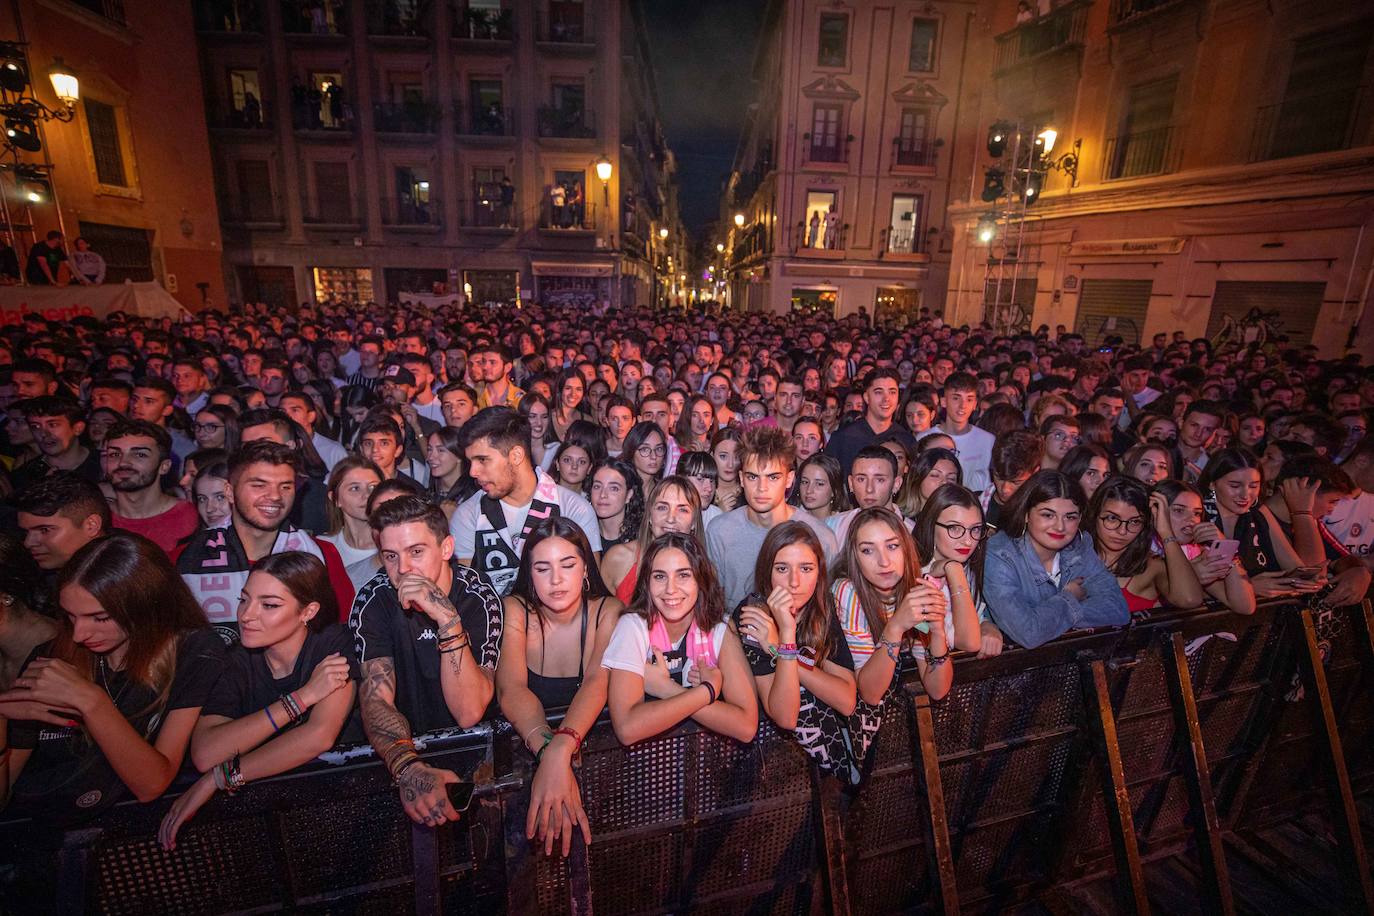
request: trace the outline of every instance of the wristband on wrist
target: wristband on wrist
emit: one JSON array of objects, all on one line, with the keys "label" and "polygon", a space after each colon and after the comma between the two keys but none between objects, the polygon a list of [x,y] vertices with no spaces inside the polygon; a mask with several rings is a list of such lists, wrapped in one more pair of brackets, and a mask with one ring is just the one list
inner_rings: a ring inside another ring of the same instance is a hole
[{"label": "wristband on wrist", "polygon": [[799,650],[797,644],[793,643],[782,643],[777,646],[776,660],[797,660]]},{"label": "wristband on wrist", "polygon": [[900,662],[901,641],[881,639],[880,644],[883,648],[890,659],[895,662]]},{"label": "wristband on wrist", "polygon": [[702,681],[698,686],[704,687],[708,693],[708,701],[707,706],[713,705],[717,699],[717,695],[714,687],[708,681]]},{"label": "wristband on wrist", "polygon": [[1179,540],[1177,536],[1171,535],[1166,537],[1161,540],[1161,544],[1164,546],[1171,544],[1178,544]]},{"label": "wristband on wrist", "polygon": [[581,759],[581,750],[583,738],[576,730],[563,724],[557,729],[555,729],[550,739],[554,736],[563,735],[571,738],[574,744],[572,760],[575,766],[580,765]]},{"label": "wristband on wrist", "polygon": [[401,758],[392,775],[394,781],[399,781],[404,772],[413,766],[422,762],[418,754],[412,751]]},{"label": "wristband on wrist", "polygon": [[271,704],[268,704],[263,710],[271,725],[274,733],[279,732],[281,727],[276,722],[271,713]]},{"label": "wristband on wrist", "polygon": [[1312,517],[1314,512],[1306,510],[1290,510],[1290,516],[1307,516]]}]

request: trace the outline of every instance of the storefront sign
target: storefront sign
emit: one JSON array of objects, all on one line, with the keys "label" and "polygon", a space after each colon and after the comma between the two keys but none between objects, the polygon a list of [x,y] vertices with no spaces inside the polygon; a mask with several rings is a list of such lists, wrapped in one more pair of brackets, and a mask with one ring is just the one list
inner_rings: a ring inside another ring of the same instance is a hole
[{"label": "storefront sign", "polygon": [[532,266],[534,274],[538,276],[585,277],[611,277],[613,273],[612,265],[594,264],[574,264],[543,262],[533,262]]},{"label": "storefront sign", "polygon": [[1178,254],[1182,251],[1185,240],[1179,237],[1163,237],[1157,238],[1118,240],[1083,241],[1071,243],[1069,253],[1070,257],[1085,256],[1150,255]]}]

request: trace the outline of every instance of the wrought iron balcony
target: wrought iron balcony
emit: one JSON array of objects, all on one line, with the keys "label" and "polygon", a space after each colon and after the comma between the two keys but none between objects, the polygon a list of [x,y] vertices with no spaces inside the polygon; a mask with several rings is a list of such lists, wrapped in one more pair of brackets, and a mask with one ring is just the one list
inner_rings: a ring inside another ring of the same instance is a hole
[{"label": "wrought iron balcony", "polygon": [[376,36],[419,38],[428,38],[432,32],[433,20],[431,3],[427,0],[371,0],[366,5],[368,34]]},{"label": "wrought iron balcony", "polygon": [[195,7],[197,29],[203,32],[211,32],[241,34],[260,34],[263,30],[263,12],[258,0],[200,0]]},{"label": "wrought iron balcony", "polygon": [[439,111],[438,106],[428,102],[383,102],[374,104],[374,129],[379,132],[392,133],[430,134],[434,133],[439,120]]},{"label": "wrought iron balcony", "polygon": [[348,34],[348,5],[340,0],[282,0],[282,21],[284,31],[289,34],[320,36],[342,36]]},{"label": "wrought iron balcony", "polygon": [[456,11],[453,21],[453,38],[460,40],[486,42],[509,42],[514,40],[515,34],[513,12],[509,8],[498,11],[466,8]]},{"label": "wrought iron balcony", "polygon": [[996,37],[995,72],[1001,74],[1017,66],[1065,49],[1081,47],[1085,40],[1087,13],[1093,0],[1076,0],[1045,15],[1030,20]]},{"label": "wrought iron balcony", "polygon": [[1354,143],[1355,131],[1365,99],[1365,86],[1347,86],[1316,93],[1307,93],[1290,96],[1280,103],[1259,107],[1249,156],[1250,162],[1349,149]]},{"label": "wrought iron balcony", "polygon": [[441,210],[441,202],[432,198],[426,201],[420,201],[408,196],[394,198],[384,197],[381,202],[381,209],[383,224],[391,227],[432,228],[436,229],[442,227]]},{"label": "wrought iron balcony", "polygon": [[461,104],[455,103],[455,110],[457,131],[460,135],[492,137],[510,137],[515,135],[515,128],[517,121],[514,110],[499,106],[489,106],[485,108],[474,106],[465,110]]},{"label": "wrought iron balcony", "polygon": [[1104,148],[1103,171],[1102,179],[1106,181],[1139,177],[1168,173],[1176,168],[1182,129],[1172,126],[1133,132],[1107,139]]},{"label": "wrought iron balcony", "polygon": [[591,110],[580,108],[563,108],[552,106],[541,106],[538,112],[538,122],[539,136],[547,138],[593,138],[597,137],[595,114]]},{"label": "wrought iron balcony", "polygon": [[837,137],[817,138],[808,133],[803,136],[808,142],[806,149],[806,161],[810,163],[843,163],[847,162],[849,148],[849,142],[853,140],[853,136],[845,137]]},{"label": "wrought iron balcony", "polygon": [[902,167],[935,168],[937,148],[934,143],[927,140],[916,143],[901,143],[901,138],[897,138],[895,158],[895,164]]}]

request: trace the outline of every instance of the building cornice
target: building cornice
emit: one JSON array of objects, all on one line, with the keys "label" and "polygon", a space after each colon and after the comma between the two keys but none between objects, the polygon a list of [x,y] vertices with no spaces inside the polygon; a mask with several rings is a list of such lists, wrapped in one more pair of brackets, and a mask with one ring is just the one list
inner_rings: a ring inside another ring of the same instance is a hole
[{"label": "building cornice", "polygon": [[[1072,217],[1159,209],[1253,203],[1259,201],[1338,196],[1374,192],[1374,148],[1365,147],[1355,150],[1217,168],[1191,170],[1164,176],[1099,185],[1087,190],[1067,190],[1046,193],[1027,215],[1030,220],[1064,219]],[[977,219],[991,208],[984,202],[953,201],[947,209],[952,219]]]}]

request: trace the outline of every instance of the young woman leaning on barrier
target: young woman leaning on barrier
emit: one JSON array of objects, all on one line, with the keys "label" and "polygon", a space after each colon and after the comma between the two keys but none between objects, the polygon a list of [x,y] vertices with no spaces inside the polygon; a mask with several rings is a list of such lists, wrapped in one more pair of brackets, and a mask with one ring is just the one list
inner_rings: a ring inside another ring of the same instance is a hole
[{"label": "young woman leaning on barrier", "polygon": [[1306,477],[1287,479],[1277,488],[1287,506],[1295,541],[1289,540],[1271,511],[1261,503],[1263,481],[1258,459],[1245,450],[1228,448],[1212,454],[1199,481],[1207,518],[1221,530],[1225,538],[1238,541],[1238,554],[1259,599],[1288,595],[1315,593],[1325,584],[1324,555],[1314,513],[1314,505],[1320,482]]},{"label": "young woman leaning on barrier", "polygon": [[600,664],[610,670],[609,707],[613,727],[621,743],[629,745],[661,733],[691,717],[704,727],[743,742],[752,740],[757,730],[758,712],[750,671],[739,642],[726,624],[723,594],[715,572],[698,537],[673,532],[655,539],[642,555],[632,598],[618,622]]},{"label": "young woman leaning on barrier", "polygon": [[[1100,486],[1090,502],[1085,517],[1085,526],[1091,534],[1098,556],[1117,579],[1130,613],[1143,613],[1164,604],[1182,608],[1196,608],[1203,600],[1202,586],[1172,525],[1168,501],[1163,494],[1152,494],[1136,479],[1114,475]],[[1163,555],[1152,556],[1151,545],[1157,535]]]},{"label": "young woman leaning on barrier", "polygon": [[840,625],[857,670],[858,705],[851,722],[857,758],[863,760],[881,722],[884,704],[898,683],[905,649],[914,657],[924,690],[934,699],[944,698],[952,684],[953,673],[946,620],[949,606],[942,590],[921,577],[921,566],[915,542],[901,519],[888,506],[861,509],[852,521],[836,562],[832,589]]},{"label": "young woman leaning on barrier", "polygon": [[1006,524],[989,542],[985,564],[984,596],[997,626],[1020,645],[1032,649],[1073,629],[1125,625],[1130,615],[1115,576],[1106,568],[1094,550],[1090,538],[1079,529],[1087,500],[1079,483],[1061,471],[1039,471],[1023,485],[1006,509]]},{"label": "young woman leaning on barrier", "polygon": [[859,776],[846,734],[847,720],[856,708],[856,684],[853,660],[839,624],[828,583],[824,551],[814,532],[805,524],[794,519],[769,529],[754,569],[754,592],[736,611],[734,620],[763,710],[775,724],[790,734],[821,768],[855,784]]},{"label": "young woman leaning on barrier", "polygon": [[915,522],[913,533],[920,556],[928,558],[922,572],[940,587],[950,605],[946,618],[946,634],[952,634],[954,648],[977,652],[981,659],[1001,654],[1004,641],[1001,632],[988,617],[981,589],[986,543],[995,529],[985,523],[982,508],[977,497],[960,485],[946,483],[933,491]]},{"label": "young woman leaning on barrier", "polygon": [[268,555],[255,565],[241,593],[237,610],[241,643],[228,650],[224,672],[207,698],[192,736],[190,757],[202,776],[174,802],[160,825],[158,840],[165,849],[174,849],[179,831],[219,789],[232,794],[246,783],[286,772],[311,761],[334,746],[347,727],[354,742],[364,739],[354,703],[359,673],[350,632],[338,622],[339,612],[325,565],[310,553],[289,551]]},{"label": "young woman leaning on barrier", "polygon": [[[551,518],[536,525],[527,541],[511,594],[504,599],[504,631],[495,682],[500,708],[536,759],[526,831],[527,839],[538,837],[549,855],[560,838],[564,856],[570,852],[574,831],[581,829],[586,843],[592,840],[573,767],[583,740],[606,705],[608,676],[600,662],[623,605],[609,594],[597,569],[589,541],[576,523],[564,518]],[[557,729],[549,726],[548,711],[567,708]]]},{"label": "young woman leaning on barrier", "polygon": [[[1170,518],[1170,526],[1208,596],[1237,614],[1254,614],[1256,604],[1254,589],[1236,553],[1221,542],[1223,536],[1216,525],[1206,520],[1201,493],[1192,484],[1172,479],[1161,482],[1151,491],[1165,498]],[[1164,549],[1157,532],[1151,549],[1155,555],[1162,556]]]},{"label": "young woman leaning on barrier", "polygon": [[14,813],[38,816],[48,825],[65,825],[91,819],[129,793],[145,803],[160,797],[180,770],[198,715],[224,665],[224,643],[208,626],[200,605],[174,570],[164,551],[140,535],[116,531],[81,548],[58,575],[57,596],[64,616],[56,639],[40,648],[8,690],[0,694],[0,726],[5,726],[6,743],[0,749],[0,792]]}]

